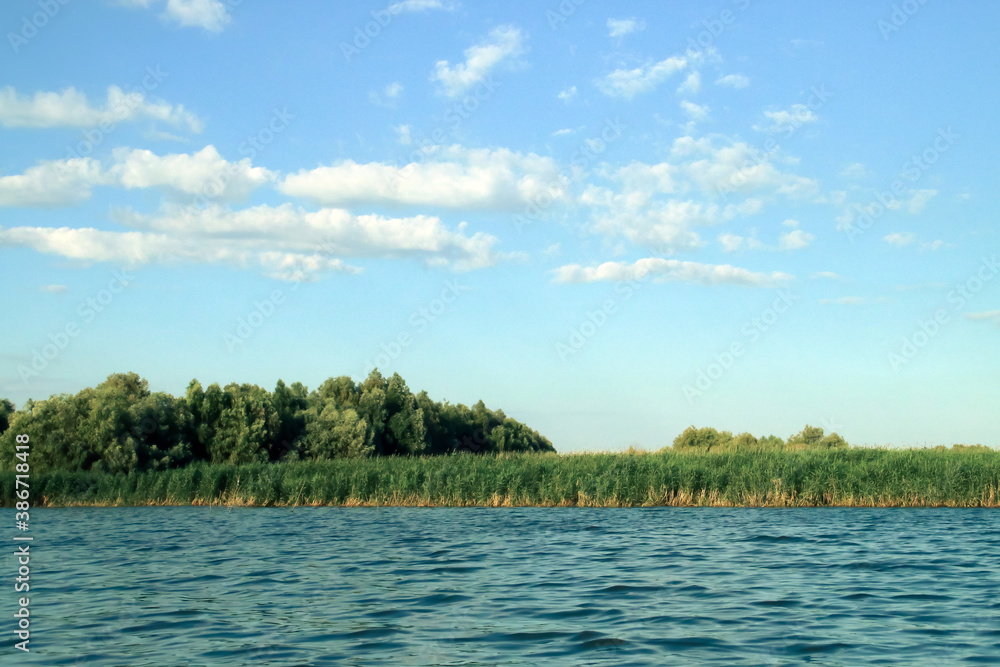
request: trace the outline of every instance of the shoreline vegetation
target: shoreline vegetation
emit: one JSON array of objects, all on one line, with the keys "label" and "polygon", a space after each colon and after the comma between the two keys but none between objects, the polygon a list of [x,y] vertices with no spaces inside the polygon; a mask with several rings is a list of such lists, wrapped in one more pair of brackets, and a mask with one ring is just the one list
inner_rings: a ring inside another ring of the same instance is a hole
[{"label": "shoreline vegetation", "polygon": [[[586,454],[522,453],[340,459],[332,461],[234,465],[197,464],[172,470],[123,473],[52,471],[32,477],[32,496],[36,506],[60,507],[91,506],[209,505],[235,507],[324,506],[363,507],[404,506],[441,507],[697,507],[1000,507],[1000,452],[986,448],[959,448],[945,449],[875,449],[861,448],[818,450],[675,451]],[[7,508],[14,503],[14,472],[0,472],[0,493]]]},{"label": "shoreline vegetation", "polygon": [[[359,385],[346,376],[327,380],[311,393],[300,382],[287,386],[279,380],[273,393],[250,384],[212,385],[205,389],[194,379],[183,398],[149,391],[147,382],[134,373],[115,374],[96,387],[28,403],[17,411],[9,401],[0,400],[0,504],[15,506],[16,464],[30,463],[30,496],[35,507],[186,505],[265,507],[279,506],[618,507],[676,506],[755,507],[1000,507],[1000,451],[978,445],[911,449],[852,448],[841,436],[810,425],[787,439],[690,427],[659,451],[557,454],[550,441],[534,430],[479,401],[474,407],[432,401],[425,392],[412,394],[399,374],[385,379],[376,369]],[[30,454],[16,451],[15,435],[29,435]]]}]

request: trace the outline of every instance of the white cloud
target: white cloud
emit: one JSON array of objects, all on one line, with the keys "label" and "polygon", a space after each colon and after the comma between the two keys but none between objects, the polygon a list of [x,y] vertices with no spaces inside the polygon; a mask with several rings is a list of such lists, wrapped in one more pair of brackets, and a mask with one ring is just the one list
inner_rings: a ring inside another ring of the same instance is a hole
[{"label": "white cloud", "polygon": [[786,227],[793,228],[798,228],[800,223],[793,219],[785,219],[781,224]]},{"label": "white cloud", "polygon": [[[770,161],[772,156],[754,156],[751,147],[739,142],[719,145],[719,140],[683,137],[675,141],[670,160],[656,164],[634,162],[614,170],[604,167],[598,175],[612,182],[612,187],[592,183],[585,187],[577,201],[592,212],[590,231],[610,237],[621,237],[633,243],[655,249],[664,254],[696,248],[703,244],[697,228],[717,225],[739,218],[758,214],[765,206],[765,197],[781,196],[794,199],[816,192],[816,182],[778,170]],[[744,197],[728,203],[719,203],[719,196],[723,191]],[[789,237],[785,244],[800,243],[812,238],[803,233]],[[736,236],[731,234],[723,244],[737,245]],[[754,239],[742,247],[763,247]]]},{"label": "white cloud", "polygon": [[912,244],[915,240],[915,235],[911,233],[891,233],[884,236],[883,240],[892,245],[900,247],[906,246]]},{"label": "white cloud", "polygon": [[262,167],[252,167],[249,157],[233,163],[226,160],[210,145],[195,153],[159,156],[148,150],[114,149],[110,166],[104,168],[99,161],[90,158],[44,161],[20,174],[0,177],[0,206],[25,207],[66,206],[89,199],[93,186],[100,185],[133,188],[163,188],[176,195],[203,196],[210,200],[232,201],[245,199],[255,188],[275,180],[277,175]]},{"label": "white cloud", "polygon": [[729,86],[738,89],[744,88],[750,86],[750,79],[744,75],[738,74],[730,74],[717,79],[715,83],[719,85]]},{"label": "white cloud", "polygon": [[682,84],[678,87],[677,92],[681,94],[695,94],[699,92],[701,88],[701,79],[699,71],[692,71]]},{"label": "white cloud", "polygon": [[545,195],[560,201],[567,196],[557,165],[552,158],[514,152],[507,149],[466,149],[459,146],[435,147],[430,153],[433,159],[400,167],[385,163],[359,164],[349,160],[333,165],[287,175],[278,188],[287,195],[306,198],[321,204],[344,206],[358,204],[419,205],[447,208],[472,208],[502,210],[517,210]]},{"label": "white cloud", "polygon": [[819,117],[804,104],[795,104],[789,110],[771,111],[765,111],[764,114],[771,122],[770,126],[764,127],[755,125],[754,129],[773,133],[782,132],[789,134],[793,132],[804,124],[816,122]]},{"label": "white cloud", "polygon": [[744,248],[751,249],[756,249],[764,246],[756,237],[745,237],[730,233],[724,233],[719,235],[718,239],[722,247],[723,252],[734,252]]},{"label": "white cloud", "polygon": [[598,80],[597,85],[602,92],[609,96],[630,99],[637,94],[647,92],[655,88],[674,74],[684,69],[688,65],[688,61],[685,57],[673,56],[658,62],[629,70],[625,69],[618,69]]},{"label": "white cloud", "polygon": [[942,240],[933,240],[935,241],[920,243],[920,249],[922,250],[935,251],[945,246],[945,242]]},{"label": "white cloud", "polygon": [[646,26],[645,22],[635,18],[619,19],[608,18],[607,22],[607,26],[609,30],[609,36],[613,38],[617,37],[621,37],[634,32],[644,30]]},{"label": "white cloud", "polygon": [[912,196],[908,202],[904,202],[908,211],[912,214],[918,214],[923,210],[928,201],[938,194],[938,191],[934,189],[923,189],[915,190],[911,189],[908,193]]},{"label": "white cloud", "polygon": [[343,271],[356,273],[360,270],[339,260],[316,254],[303,254],[272,251],[253,241],[194,238],[174,238],[167,235],[141,232],[115,232],[86,228],[66,228],[19,227],[11,229],[0,228],[0,247],[28,247],[42,253],[51,254],[87,263],[110,262],[131,267],[149,264],[171,264],[188,262],[231,265],[243,268],[257,268],[276,278],[293,279],[290,269],[294,267],[300,272]]},{"label": "white cloud", "polygon": [[55,284],[51,284],[40,287],[40,291],[51,293],[65,293],[68,289],[67,285]]},{"label": "white cloud", "polygon": [[821,271],[813,274],[811,277],[815,279],[815,278],[819,278],[835,280],[840,280],[844,278],[838,274],[834,272],[826,271]]},{"label": "white cloud", "polygon": [[992,310],[990,311],[975,312],[965,313],[963,316],[967,319],[974,321],[981,321],[992,322],[1000,326],[1000,310]]},{"label": "white cloud", "polygon": [[107,183],[109,179],[102,171],[100,163],[92,158],[76,158],[67,160],[43,161],[21,174],[0,177],[0,207],[42,207],[63,206],[78,203],[90,198],[92,186]]},{"label": "white cloud", "polygon": [[394,14],[410,12],[421,12],[434,9],[449,11],[455,9],[455,3],[438,0],[401,0],[403,1],[393,3],[388,6],[389,11]]},{"label": "white cloud", "polygon": [[496,66],[506,59],[517,55],[523,52],[524,37],[520,29],[512,26],[500,26],[490,32],[488,38],[481,43],[465,50],[466,61],[453,66],[446,60],[440,60],[436,64],[430,80],[442,83],[444,94],[453,97],[460,95],[483,81]]},{"label": "white cloud", "polygon": [[814,235],[800,229],[796,229],[792,231],[784,234],[779,237],[779,250],[794,250],[806,248],[815,239]]},{"label": "white cloud", "polygon": [[245,158],[235,163],[223,159],[214,146],[210,145],[193,154],[173,154],[159,156],[148,150],[117,149],[113,152],[115,163],[107,172],[122,186],[128,189],[158,187],[167,188],[179,193],[224,201],[244,200],[255,189],[276,179],[276,174],[262,167],[252,167],[250,158]]},{"label": "white cloud", "polygon": [[369,101],[376,106],[382,106],[393,107],[396,99],[400,96],[403,91],[403,86],[398,82],[394,82],[385,86],[381,92],[369,91]]},{"label": "white cloud", "polygon": [[644,258],[630,264],[623,262],[607,262],[595,267],[584,267],[577,264],[563,266],[553,271],[555,283],[584,283],[600,281],[627,281],[638,280],[650,276],[657,282],[677,281],[706,285],[738,285],[756,287],[770,287],[782,284],[793,279],[791,275],[779,272],[765,273],[755,272],[729,265],[716,265],[662,258]]},{"label": "white cloud", "polygon": [[680,102],[681,108],[690,119],[694,121],[703,121],[708,117],[709,111],[709,107],[706,105],[700,105],[686,100]]},{"label": "white cloud", "polygon": [[574,133],[574,130],[569,128],[564,128],[554,132],[552,136],[562,136],[572,134]]},{"label": "white cloud", "polygon": [[683,166],[688,178],[706,194],[717,195],[722,192],[739,192],[770,191],[793,198],[798,198],[815,195],[819,185],[813,180],[780,171],[773,163],[771,155],[762,153],[744,142],[731,142],[727,145],[716,146],[713,140],[705,138],[695,140],[688,135],[675,140],[671,155],[680,158],[692,158]]},{"label": "white cloud", "polygon": [[71,87],[58,92],[37,92],[31,97],[19,95],[12,86],[0,88],[0,124],[9,127],[28,127],[39,128],[62,127],[93,127],[146,118],[165,122],[177,126],[185,126],[193,132],[200,132],[203,126],[202,120],[179,105],[170,105],[163,102],[148,102],[142,92],[134,91],[127,93],[117,86],[108,87],[107,102],[103,108],[90,106],[84,94]]},{"label": "white cloud", "polygon": [[855,162],[846,166],[839,174],[843,177],[857,180],[866,177],[869,173],[865,165],[859,162]]},{"label": "white cloud", "polygon": [[342,209],[324,209],[308,212],[288,204],[275,207],[266,205],[235,211],[218,206],[204,208],[165,206],[157,216],[142,215],[127,209],[115,210],[115,220],[135,230],[119,232],[82,228],[20,227],[0,230],[0,247],[24,247],[84,262],[114,262],[130,266],[186,262],[220,264],[260,270],[273,277],[288,280],[307,280],[319,272],[335,271],[358,272],[357,268],[345,263],[346,258],[412,258],[431,266],[467,270],[489,266],[513,256],[494,252],[495,237],[479,232],[470,236],[463,233],[464,223],[455,231],[447,229],[437,217],[423,216],[393,218],[375,215],[354,215]]},{"label": "white cloud", "polygon": [[166,20],[175,22],[184,27],[199,27],[212,32],[219,32],[230,22],[231,18],[226,5],[219,0],[168,0],[165,10],[161,16]]},{"label": "white cloud", "polygon": [[577,96],[577,88],[575,85],[561,91],[561,92],[557,94],[557,97],[565,102],[568,102]]}]

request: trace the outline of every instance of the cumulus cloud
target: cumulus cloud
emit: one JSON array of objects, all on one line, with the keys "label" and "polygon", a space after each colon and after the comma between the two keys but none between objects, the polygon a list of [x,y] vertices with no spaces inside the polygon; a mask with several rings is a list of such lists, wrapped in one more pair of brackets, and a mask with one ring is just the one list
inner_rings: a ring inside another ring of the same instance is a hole
[{"label": "cumulus cloud", "polygon": [[[698,229],[757,214],[764,208],[765,199],[779,196],[794,199],[810,195],[816,191],[816,182],[779,170],[771,161],[773,156],[756,155],[751,147],[739,142],[722,143],[717,139],[698,139],[683,137],[675,141],[669,160],[656,164],[647,164],[636,161],[614,170],[604,169],[599,173],[610,185],[588,184],[577,200],[592,212],[591,231],[611,237],[619,237],[666,254],[703,246]],[[762,247],[756,240],[738,241],[735,234],[719,240],[727,248]],[[801,232],[791,234],[784,244],[789,248],[811,240],[811,235]],[[719,200],[722,193],[730,195],[728,202]]]},{"label": "cumulus cloud", "polygon": [[164,102],[149,102],[142,92],[134,91],[127,93],[117,86],[109,86],[106,104],[102,107],[91,106],[84,94],[71,87],[58,92],[37,92],[32,96],[20,96],[12,86],[0,88],[0,124],[9,127],[49,128],[54,127],[96,127],[101,125],[145,119],[157,120],[177,126],[186,126],[191,132],[200,132],[203,127],[202,121],[195,115],[185,110],[182,105],[171,105]]},{"label": "cumulus cloud", "polygon": [[764,247],[762,243],[754,236],[746,237],[731,233],[724,233],[717,236],[724,252],[735,252],[742,249],[756,249]]},{"label": "cumulus cloud", "polygon": [[804,124],[816,122],[819,117],[804,104],[795,104],[789,110],[765,111],[764,115],[771,123],[767,126],[754,126],[755,130],[773,133],[783,132],[789,135]]},{"label": "cumulus cloud", "polygon": [[332,165],[290,174],[280,183],[279,189],[287,195],[305,198],[324,205],[376,204],[383,205],[420,205],[447,208],[471,208],[503,210],[519,209],[543,196],[562,200],[567,194],[554,159],[533,154],[523,154],[505,149],[468,149],[458,146],[436,148],[429,153],[433,159],[400,167],[378,162],[361,164],[348,160]]},{"label": "cumulus cloud", "polygon": [[555,283],[586,283],[600,281],[631,281],[651,277],[657,282],[675,281],[707,285],[737,285],[755,287],[773,287],[794,279],[791,275],[780,272],[762,273],[728,265],[716,265],[662,258],[644,258],[630,264],[625,262],[606,262],[597,266],[587,267],[576,264],[563,266],[553,271]]},{"label": "cumulus cloud", "polygon": [[681,108],[690,119],[694,121],[703,121],[708,117],[709,111],[709,107],[706,105],[699,105],[684,99],[680,104]]},{"label": "cumulus cloud", "polygon": [[695,71],[690,73],[683,83],[678,87],[677,92],[683,94],[695,94],[699,92],[701,88],[701,79],[699,71]]},{"label": "cumulus cloud", "polygon": [[816,237],[812,234],[800,229],[796,229],[787,233],[783,234],[779,237],[779,250],[796,250],[808,247]]},{"label": "cumulus cloud", "polygon": [[403,91],[403,86],[398,82],[394,82],[387,85],[379,92],[373,90],[369,92],[369,100],[373,105],[381,106],[392,107]]},{"label": "cumulus cloud", "polygon": [[865,165],[859,162],[855,162],[847,165],[840,173],[841,176],[846,178],[858,180],[866,177],[869,173]]},{"label": "cumulus cloud", "polygon": [[42,162],[21,174],[0,177],[0,207],[44,207],[72,205],[88,199],[94,186],[115,186],[127,188],[161,188],[173,194],[226,202],[245,199],[254,189],[276,179],[276,174],[264,168],[252,166],[249,157],[233,163],[226,160],[210,145],[195,153],[159,156],[148,150],[120,148],[114,150],[108,167],[91,157]]},{"label": "cumulus cloud", "polygon": [[613,38],[621,37],[634,32],[644,30],[646,26],[644,21],[638,20],[635,18],[617,19],[609,18],[607,21],[607,26],[609,30],[609,36]]},{"label": "cumulus cloud", "polygon": [[212,32],[219,32],[230,22],[231,18],[227,6],[219,0],[168,0],[165,9],[161,17],[168,21],[175,22],[183,27],[199,27]]},{"label": "cumulus cloud", "polygon": [[389,5],[388,10],[394,14],[412,12],[423,12],[429,10],[441,10],[450,11],[455,8],[455,3],[441,0],[403,0]]},{"label": "cumulus cloud", "polygon": [[673,75],[688,66],[688,60],[684,57],[672,56],[663,60],[632,69],[617,69],[597,81],[598,88],[605,94],[611,97],[618,97],[630,99],[637,95],[654,89]]},{"label": "cumulus cloud", "polygon": [[720,145],[715,141],[706,138],[698,139],[686,136],[676,139],[671,151],[671,156],[685,161],[684,170],[691,182],[696,185],[706,194],[715,195],[726,192],[750,193],[756,191],[768,191],[794,198],[813,196],[818,189],[818,182],[779,170],[774,163],[775,156],[763,153],[746,143],[734,141]]},{"label": "cumulus cloud", "polygon": [[744,75],[738,74],[730,74],[717,79],[715,83],[718,85],[723,85],[738,89],[744,88],[750,86],[750,79]]},{"label": "cumulus cloud", "polygon": [[936,189],[924,189],[914,190],[912,189],[908,191],[910,199],[904,203],[911,214],[916,214],[920,213],[931,199],[939,193]]},{"label": "cumulus cloud", "polygon": [[201,196],[222,201],[237,201],[245,199],[255,189],[276,179],[276,174],[262,167],[253,167],[249,158],[245,158],[235,163],[223,159],[214,146],[210,145],[193,154],[173,154],[159,156],[148,150],[117,149],[113,152],[115,163],[108,171],[117,183],[128,189],[159,187],[188,195]]},{"label": "cumulus cloud", "polygon": [[446,60],[440,60],[436,64],[430,80],[440,82],[445,95],[455,97],[460,95],[484,81],[493,69],[505,60],[518,55],[524,51],[524,36],[521,30],[513,26],[500,26],[491,31],[484,41],[467,49],[464,53],[466,60],[453,66]]},{"label": "cumulus cloud", "polygon": [[883,240],[892,245],[900,247],[906,246],[912,244],[915,240],[915,235],[911,233],[891,233],[884,236]]},{"label": "cumulus cloud", "polygon": [[115,211],[115,220],[133,231],[108,231],[89,228],[54,228],[32,227],[0,228],[0,247],[24,247],[84,262],[114,262],[132,266],[189,262],[230,265],[245,268],[256,268],[276,278],[294,280],[329,271],[359,271],[344,260],[355,258],[411,258],[428,265],[462,271],[485,267],[514,256],[495,252],[496,237],[479,232],[467,236],[462,225],[456,230],[448,230],[437,217],[423,216],[396,218],[374,215],[355,215],[339,208],[308,211],[286,204],[277,207],[264,205],[236,211],[219,206],[199,207],[165,206],[158,215],[143,215],[126,208]]},{"label": "cumulus cloud", "polygon": [[21,174],[0,177],[0,207],[50,207],[70,205],[84,201],[90,197],[92,187],[109,182],[109,177],[102,171],[101,164],[96,160],[89,158],[76,158],[67,160],[43,161]]},{"label": "cumulus cloud", "polygon": [[561,91],[561,92],[557,94],[557,97],[565,102],[568,102],[577,96],[577,87],[574,85]]}]

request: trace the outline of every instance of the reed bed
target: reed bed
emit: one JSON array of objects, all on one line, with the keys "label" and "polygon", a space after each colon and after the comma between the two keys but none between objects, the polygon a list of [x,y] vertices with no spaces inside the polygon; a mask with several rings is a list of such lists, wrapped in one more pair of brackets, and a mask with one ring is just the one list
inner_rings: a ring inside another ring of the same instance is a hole
[{"label": "reed bed", "polygon": [[[368,458],[232,466],[201,464],[159,472],[104,474],[88,472],[53,472],[31,475],[31,497],[33,506],[130,506],[165,505],[288,506],[451,506],[504,507],[538,506],[621,507],[675,506],[862,507],[1000,507],[1000,452],[993,450],[905,450],[856,448],[815,451],[750,450],[745,451],[576,454],[535,453]],[[0,493],[6,508],[14,505],[14,472],[1,472]]]}]

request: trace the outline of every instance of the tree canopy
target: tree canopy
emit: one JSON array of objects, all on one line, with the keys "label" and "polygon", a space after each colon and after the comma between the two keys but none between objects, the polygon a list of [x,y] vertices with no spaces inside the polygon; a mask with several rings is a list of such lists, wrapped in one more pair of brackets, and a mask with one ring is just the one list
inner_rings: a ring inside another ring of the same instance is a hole
[{"label": "tree canopy", "polygon": [[674,439],[672,447],[677,450],[715,451],[729,449],[823,449],[848,447],[848,443],[839,435],[834,433],[825,436],[823,428],[807,425],[803,430],[783,441],[779,436],[770,435],[759,439],[749,433],[742,433],[734,436],[728,431],[718,431],[711,427],[697,428],[692,425]]},{"label": "tree canopy", "polygon": [[15,450],[14,434],[25,433],[31,437],[33,469],[93,470],[119,472],[180,467],[196,461],[233,464],[301,459],[312,460],[373,456],[409,456],[458,452],[555,451],[550,441],[528,427],[479,401],[472,407],[432,401],[424,391],[414,395],[398,372],[387,379],[375,368],[360,385],[347,376],[328,379],[311,392],[299,382],[287,385],[280,379],[272,393],[254,384],[203,385],[192,379],[183,397],[150,392],[147,381],[134,373],[113,374],[96,387],[26,403],[19,411],[8,401],[0,399],[0,461],[6,467],[13,464]]}]

